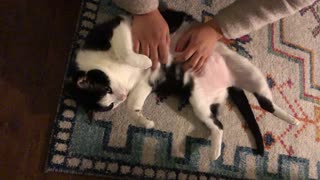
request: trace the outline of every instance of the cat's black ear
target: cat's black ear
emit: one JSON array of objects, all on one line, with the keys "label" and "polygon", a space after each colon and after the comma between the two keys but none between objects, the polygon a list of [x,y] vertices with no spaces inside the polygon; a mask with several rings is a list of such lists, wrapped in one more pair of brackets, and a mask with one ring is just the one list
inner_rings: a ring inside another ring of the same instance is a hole
[{"label": "cat's black ear", "polygon": [[87,79],[86,72],[84,71],[77,71],[73,77],[72,80],[75,85],[79,88],[84,89],[89,87],[89,81]]},{"label": "cat's black ear", "polygon": [[77,82],[79,78],[86,76],[86,72],[84,71],[76,71],[76,73],[74,73],[72,77],[72,80],[75,84]]}]

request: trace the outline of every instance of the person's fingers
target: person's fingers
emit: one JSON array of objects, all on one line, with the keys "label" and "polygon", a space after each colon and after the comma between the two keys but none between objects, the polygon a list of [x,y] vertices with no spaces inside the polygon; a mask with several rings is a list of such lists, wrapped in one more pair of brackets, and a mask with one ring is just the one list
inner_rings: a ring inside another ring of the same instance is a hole
[{"label": "person's fingers", "polygon": [[204,56],[203,58],[202,56],[199,61],[198,60],[197,64],[193,69],[195,73],[199,73],[200,72],[202,68],[205,68],[203,67],[205,60]]},{"label": "person's fingers", "polygon": [[135,53],[139,53],[140,49],[139,51],[140,47],[140,42],[137,40],[139,39],[133,38],[133,50]]},{"label": "person's fingers", "polygon": [[203,68],[199,70],[200,71],[195,72],[195,75],[199,77],[204,75],[205,71],[205,69]]},{"label": "person's fingers", "polygon": [[195,75],[199,77],[203,75],[204,75],[204,74],[206,70],[205,68],[208,58],[204,58],[204,60],[203,58],[201,63],[203,64],[199,65],[200,66],[202,67],[200,68],[196,71],[195,70]]},{"label": "person's fingers", "polygon": [[152,47],[150,47],[150,57],[152,61],[152,70],[155,70],[158,64],[158,47],[154,46]]},{"label": "person's fingers", "polygon": [[203,57],[201,57],[197,63],[197,64],[193,69],[194,73],[195,72],[199,71],[202,67],[203,63]]},{"label": "person's fingers", "polygon": [[194,72],[195,70],[195,69],[201,59],[201,54],[197,52],[195,53],[194,53],[190,60],[192,62],[193,62],[191,67]]},{"label": "person's fingers", "polygon": [[143,54],[149,57],[150,53],[149,52],[149,45],[146,43],[142,43],[140,44],[141,48],[140,46],[140,52],[138,53]]},{"label": "person's fingers", "polygon": [[186,61],[188,62],[185,62],[182,66],[183,71],[185,72],[191,69],[193,65],[191,61]]},{"label": "person's fingers", "polygon": [[166,42],[169,46],[170,44],[170,40],[171,42],[169,31],[166,36]]},{"label": "person's fingers", "polygon": [[176,57],[175,58],[175,62],[184,62],[189,60],[189,58],[191,58],[195,52],[196,50],[196,48],[192,46],[189,46],[186,50],[181,53],[183,54],[181,54]]},{"label": "person's fingers", "polygon": [[183,70],[186,71],[190,69],[193,69],[197,64],[197,63],[199,60],[201,56],[200,55],[197,51],[196,53],[194,53],[190,60],[189,60],[183,64]]},{"label": "person's fingers", "polygon": [[186,32],[181,36],[180,37],[180,38],[177,43],[176,46],[175,51],[178,52],[184,51],[187,47],[188,44],[190,40],[190,36],[192,36],[187,32]]},{"label": "person's fingers", "polygon": [[162,64],[166,64],[168,60],[169,47],[169,43],[168,45],[167,40],[164,41],[160,43],[158,48],[159,50],[159,60]]}]

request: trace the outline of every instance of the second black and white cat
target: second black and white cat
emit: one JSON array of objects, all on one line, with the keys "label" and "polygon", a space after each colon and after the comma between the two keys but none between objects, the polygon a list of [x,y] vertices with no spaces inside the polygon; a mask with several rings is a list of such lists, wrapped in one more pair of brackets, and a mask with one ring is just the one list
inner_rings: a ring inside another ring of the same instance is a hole
[{"label": "second black and white cat", "polygon": [[239,108],[242,115],[247,116],[249,127],[253,133],[259,140],[258,149],[263,152],[262,137],[247,100],[241,89],[254,93],[261,107],[279,118],[291,124],[299,124],[296,119],[284,111],[273,102],[271,92],[264,77],[258,68],[253,65],[246,59],[230,49],[225,45],[218,42],[212,50],[212,53],[206,65],[202,76],[195,76],[191,71],[183,72],[180,65],[171,63],[175,55],[174,48],[179,37],[189,28],[198,23],[184,13],[171,11],[164,11],[162,14],[168,23],[171,35],[170,56],[167,65],[158,67],[155,71],[150,71],[151,64],[151,60],[146,56],[134,53],[133,50],[131,31],[131,17],[117,17],[112,20],[96,26],[88,35],[84,45],[77,53],[76,62],[79,70],[73,78],[75,89],[74,94],[81,105],[88,109],[102,109],[107,111],[114,109],[122,103],[126,101],[128,110],[133,115],[135,119],[147,128],[153,128],[155,125],[153,121],[146,118],[142,113],[142,109],[145,101],[149,94],[154,90],[159,94],[176,94],[190,103],[196,116],[208,127],[211,132],[211,138],[212,160],[217,159],[221,153],[221,148],[223,129],[222,123],[220,122],[219,111],[221,106],[226,100],[228,96],[228,91],[234,102]]}]

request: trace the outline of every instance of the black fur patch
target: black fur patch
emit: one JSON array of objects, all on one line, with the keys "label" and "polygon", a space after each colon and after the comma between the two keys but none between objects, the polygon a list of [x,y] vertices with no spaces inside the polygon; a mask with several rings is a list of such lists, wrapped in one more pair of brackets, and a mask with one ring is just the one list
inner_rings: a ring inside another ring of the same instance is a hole
[{"label": "black fur patch", "polygon": [[258,94],[259,93],[254,93],[254,95],[258,101],[259,105],[265,110],[271,113],[273,113],[275,110],[271,101],[265,97]]},{"label": "black fur patch", "polygon": [[91,70],[87,72],[87,76],[88,80],[92,83],[92,86],[107,87],[111,86],[110,85],[110,81],[108,76],[102,71],[97,69],[92,69],[94,70]]},{"label": "black fur patch", "polygon": [[212,114],[212,118],[215,125],[219,127],[218,128],[222,130],[223,129],[223,125],[222,124],[218,119],[218,112],[219,104],[212,104],[210,107],[211,112]]},{"label": "black fur patch", "polygon": [[111,20],[107,22],[100,24],[96,25],[89,33],[86,38],[85,41],[83,48],[83,49],[94,50],[107,50],[111,48],[111,44],[110,41],[112,37],[114,28],[118,26],[122,20],[122,18],[118,16]]},{"label": "black fur patch", "polygon": [[191,93],[193,89],[193,80],[191,79],[189,83],[185,85],[183,83],[184,72],[182,71],[181,67],[177,67],[180,68],[180,71],[177,75],[176,68],[177,65],[173,64],[173,65],[167,68],[162,68],[165,72],[166,80],[163,82],[154,85],[154,91],[160,99],[160,101],[164,100],[166,97],[171,95],[178,96],[180,101],[179,103],[178,110],[180,110],[186,105],[189,103],[189,99],[191,95]]},{"label": "black fur patch", "polygon": [[217,115],[218,112],[219,104],[212,104],[210,107],[211,112],[213,116],[213,117],[217,117],[218,113]]},{"label": "black fur patch", "polygon": [[178,109],[180,112],[188,103],[189,105],[189,99],[192,94],[192,92],[194,85],[193,81],[191,78],[190,82],[189,82],[185,85],[184,86],[181,91],[180,98],[180,103]]},{"label": "black fur patch", "polygon": [[219,129],[223,130],[223,126],[221,122],[217,119],[215,117],[214,122],[214,124],[218,126]]},{"label": "black fur patch", "polygon": [[[182,110],[182,108],[186,106],[189,102],[189,99],[194,86],[192,78],[188,84],[184,85],[183,82],[184,73],[180,67],[180,71],[177,75],[177,66],[181,65],[179,65],[174,64],[167,68],[164,64],[161,68],[164,71],[166,75],[166,79],[165,81],[160,83],[152,84],[155,88],[155,90],[154,90],[158,97],[160,102],[164,100],[168,96],[173,95],[178,96],[180,101],[179,103],[178,110]],[[170,10],[166,10],[160,11],[160,12],[168,24],[170,32],[170,33],[174,33],[177,29],[179,29],[183,22],[193,20],[192,16],[189,15],[183,12],[176,11]]]},{"label": "black fur patch", "polygon": [[[105,111],[110,110],[113,108],[113,104],[107,107],[101,107],[98,103],[101,99],[101,98],[107,94],[108,88],[110,88],[110,81],[108,77],[105,73],[100,70],[94,69],[95,70],[91,70],[86,73],[83,71],[79,71],[73,78],[73,82],[74,86],[72,94],[74,95],[78,103],[88,111],[94,110],[99,111]],[[87,85],[84,87],[80,87],[78,86],[78,82],[79,78],[85,78],[86,80]]]},{"label": "black fur patch", "polygon": [[243,90],[240,89],[235,87],[232,87],[228,88],[228,93],[230,98],[235,105],[236,105],[240,112],[248,127],[255,139],[255,144],[256,142],[257,149],[256,153],[262,156],[263,156],[264,152],[264,147],[263,138],[260,129],[256,120],[253,112],[251,108],[248,100]]},{"label": "black fur patch", "polygon": [[169,29],[170,33],[174,33],[181,25],[183,22],[184,21],[192,20],[193,18],[189,15],[183,12],[176,11],[170,10],[165,10],[160,12],[166,21],[169,27]]}]

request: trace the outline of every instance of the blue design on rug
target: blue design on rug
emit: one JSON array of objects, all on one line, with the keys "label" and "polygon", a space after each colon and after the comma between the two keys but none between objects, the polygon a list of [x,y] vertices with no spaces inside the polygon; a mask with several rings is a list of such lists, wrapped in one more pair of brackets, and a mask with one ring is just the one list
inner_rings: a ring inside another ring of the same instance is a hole
[{"label": "blue design on rug", "polygon": [[[269,173],[268,168],[269,157],[268,152],[263,157],[254,156],[252,148],[237,146],[235,154],[233,165],[227,165],[223,164],[224,152],[218,160],[214,161],[210,164],[210,173],[197,172],[197,163],[199,160],[199,150],[201,146],[209,146],[210,142],[204,139],[198,138],[187,137],[185,158],[179,158],[171,156],[172,133],[167,132],[141,128],[130,125],[127,132],[127,141],[124,147],[116,147],[108,146],[109,136],[111,132],[112,122],[101,122],[95,121],[91,123],[83,109],[68,105],[66,102],[70,101],[76,103],[71,99],[67,98],[62,101],[58,119],[61,119],[56,122],[53,133],[53,140],[51,143],[50,152],[48,160],[48,170],[50,171],[82,173],[87,174],[106,175],[111,174],[119,176],[142,177],[143,174],[139,175],[131,173],[123,174],[119,169],[122,167],[130,167],[130,169],[137,167],[142,168],[142,170],[151,169],[155,172],[159,171],[172,172],[176,174],[182,173],[198,177],[202,176],[209,177],[221,177],[244,178],[247,171],[246,166],[246,158],[255,158],[256,164],[256,176],[259,178],[268,178],[277,179],[290,178],[290,166],[296,166],[299,170],[299,178],[309,179],[309,160],[297,157],[292,157],[285,155],[279,155],[278,162],[278,173]],[[154,165],[147,165],[141,164],[142,154],[142,148],[144,144],[144,138],[156,138],[159,143],[157,150],[158,155]],[[114,172],[105,171],[108,165],[117,163],[118,170]],[[103,170],[95,168],[97,163],[105,163],[106,167]],[[91,166],[86,168],[81,167],[84,161],[91,161]],[[67,122],[71,123],[69,128],[62,128],[61,123]],[[68,147],[64,150],[57,148],[59,144],[64,144]],[[78,163],[74,165],[71,163],[72,159],[77,159]],[[69,137],[64,138],[63,134],[69,134]],[[320,162],[318,162],[318,170],[320,170]]]}]

